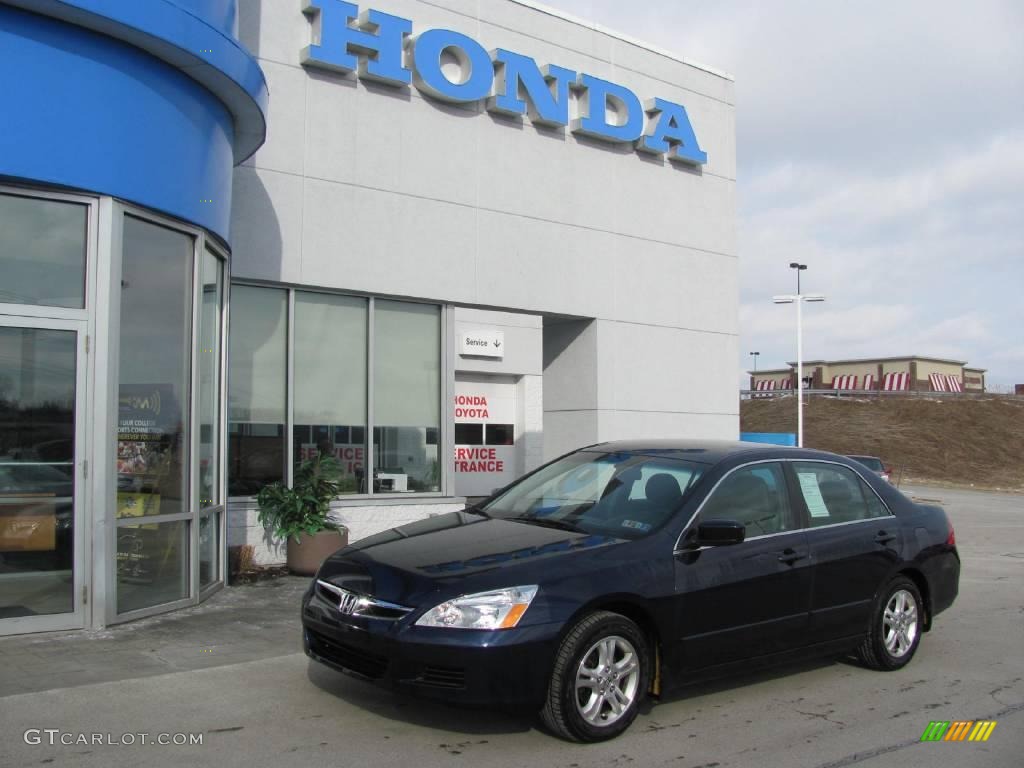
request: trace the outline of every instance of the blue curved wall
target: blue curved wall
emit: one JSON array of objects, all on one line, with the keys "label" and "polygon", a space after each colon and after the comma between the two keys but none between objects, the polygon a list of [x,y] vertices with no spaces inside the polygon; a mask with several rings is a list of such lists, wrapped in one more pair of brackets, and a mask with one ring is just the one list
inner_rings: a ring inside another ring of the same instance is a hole
[{"label": "blue curved wall", "polygon": [[235,38],[236,0],[82,0],[40,1],[35,14],[6,4],[12,0],[0,0],[0,92],[4,97],[0,149],[0,176],[20,181],[49,184],[118,197],[202,226],[229,242],[232,166],[256,149],[265,133],[266,84],[256,63]]}]

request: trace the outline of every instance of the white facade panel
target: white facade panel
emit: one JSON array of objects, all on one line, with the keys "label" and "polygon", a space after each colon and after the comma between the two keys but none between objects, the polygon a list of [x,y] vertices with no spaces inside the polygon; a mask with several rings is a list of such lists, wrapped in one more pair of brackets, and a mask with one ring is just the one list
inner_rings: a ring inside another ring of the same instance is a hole
[{"label": "white facade panel", "polygon": [[[467,35],[488,50],[500,48],[623,85],[645,102],[656,97],[684,105],[708,162],[701,167],[682,165],[616,145],[488,112],[482,101],[457,106],[426,96],[415,87],[392,87],[300,64],[301,49],[313,42],[313,26],[298,2],[240,1],[241,35],[266,70],[272,101],[267,145],[236,172],[233,276],[372,296],[400,297],[452,306],[444,389],[451,393],[457,373],[513,377],[517,394],[516,426],[522,440],[521,471],[577,446],[618,437],[735,437],[738,431],[737,370],[738,309],[735,177],[734,83],[730,79],[578,20],[513,0],[379,0],[361,5],[411,20],[414,33],[445,27]],[[505,347],[501,358],[459,355],[458,334],[480,328],[502,333]],[[411,500],[352,517],[360,532],[417,505]]]}]

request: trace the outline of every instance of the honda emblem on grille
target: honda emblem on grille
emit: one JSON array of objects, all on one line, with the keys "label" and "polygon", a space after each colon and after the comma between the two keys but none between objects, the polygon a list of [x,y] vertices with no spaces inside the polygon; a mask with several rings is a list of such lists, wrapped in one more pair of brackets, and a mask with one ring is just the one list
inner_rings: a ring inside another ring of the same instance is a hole
[{"label": "honda emblem on grille", "polygon": [[344,615],[351,615],[354,611],[359,603],[359,599],[357,595],[343,590],[340,595],[338,607],[340,612]]}]

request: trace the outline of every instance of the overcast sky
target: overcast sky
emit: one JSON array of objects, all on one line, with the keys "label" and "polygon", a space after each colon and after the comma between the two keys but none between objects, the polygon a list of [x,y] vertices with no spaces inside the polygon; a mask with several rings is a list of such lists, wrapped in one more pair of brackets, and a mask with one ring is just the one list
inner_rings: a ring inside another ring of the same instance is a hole
[{"label": "overcast sky", "polygon": [[791,260],[806,263],[803,291],[826,293],[829,301],[805,306],[805,359],[914,355],[955,358],[987,369],[991,389],[1024,382],[1024,3],[1019,0],[924,1],[894,0],[782,0],[770,3],[738,0],[544,0],[551,6],[732,74],[736,78],[740,284],[740,368],[751,367],[750,351],[760,351],[759,368],[778,367],[795,358],[794,307],[772,305],[771,295],[796,292]]}]

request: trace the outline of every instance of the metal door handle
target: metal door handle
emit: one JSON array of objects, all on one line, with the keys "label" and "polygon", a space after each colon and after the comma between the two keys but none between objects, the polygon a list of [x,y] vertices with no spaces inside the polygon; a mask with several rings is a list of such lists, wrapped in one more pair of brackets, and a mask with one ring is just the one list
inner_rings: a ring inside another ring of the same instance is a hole
[{"label": "metal door handle", "polygon": [[778,561],[786,564],[791,565],[797,561],[805,558],[807,555],[798,554],[794,549],[787,549],[778,554]]}]

